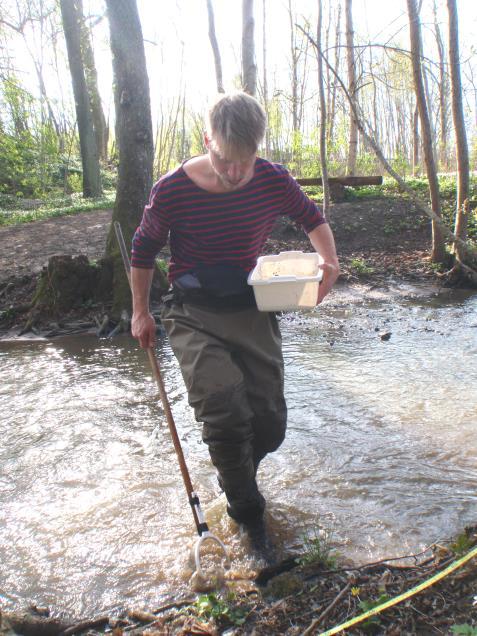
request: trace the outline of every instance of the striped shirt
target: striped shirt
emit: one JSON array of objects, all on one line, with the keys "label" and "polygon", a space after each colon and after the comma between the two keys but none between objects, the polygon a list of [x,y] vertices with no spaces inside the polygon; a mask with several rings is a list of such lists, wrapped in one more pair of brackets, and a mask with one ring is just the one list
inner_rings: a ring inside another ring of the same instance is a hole
[{"label": "striped shirt", "polygon": [[153,187],[140,224],[133,239],[131,265],[137,268],[152,268],[157,254],[169,239],[171,256],[169,266],[169,278],[171,282],[184,273],[192,271],[196,265],[230,264],[239,266],[248,272],[253,268],[277,218],[281,215],[286,215],[303,227],[307,234],[326,221],[315,203],[308,198],[283,166],[257,158],[252,179],[243,187],[235,191],[223,193],[211,193],[196,185],[188,176],[182,166],[162,177]]}]

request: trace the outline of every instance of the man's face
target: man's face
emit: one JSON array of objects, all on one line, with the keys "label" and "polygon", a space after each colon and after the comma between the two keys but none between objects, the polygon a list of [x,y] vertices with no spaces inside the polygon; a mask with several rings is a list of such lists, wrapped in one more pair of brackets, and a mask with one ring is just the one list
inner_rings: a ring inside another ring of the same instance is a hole
[{"label": "man's face", "polygon": [[255,153],[245,156],[238,157],[228,156],[221,150],[220,145],[217,141],[206,136],[205,141],[208,152],[211,165],[215,173],[219,178],[223,186],[228,190],[235,190],[245,185],[253,176],[256,157]]}]

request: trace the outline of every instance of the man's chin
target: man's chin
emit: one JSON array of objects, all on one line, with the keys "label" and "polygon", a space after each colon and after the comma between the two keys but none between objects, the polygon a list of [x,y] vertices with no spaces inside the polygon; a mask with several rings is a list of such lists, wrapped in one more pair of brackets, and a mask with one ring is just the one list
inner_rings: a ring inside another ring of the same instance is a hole
[{"label": "man's chin", "polygon": [[242,180],[237,183],[232,183],[228,181],[222,179],[222,185],[228,190],[234,190],[240,188],[243,183],[244,180]]}]

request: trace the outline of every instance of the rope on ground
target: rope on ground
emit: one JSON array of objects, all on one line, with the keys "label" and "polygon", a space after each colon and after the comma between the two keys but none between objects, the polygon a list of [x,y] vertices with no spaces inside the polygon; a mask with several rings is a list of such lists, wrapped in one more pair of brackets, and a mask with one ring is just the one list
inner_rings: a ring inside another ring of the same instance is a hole
[{"label": "rope on ground", "polygon": [[477,547],[461,558],[453,562],[446,568],[429,579],[398,596],[358,616],[353,618],[346,622],[333,628],[321,633],[320,636],[332,636],[348,628],[361,622],[370,617],[380,613],[386,609],[395,605],[415,595],[421,591],[427,588],[446,577],[447,575],[456,570],[473,558],[477,556]]}]

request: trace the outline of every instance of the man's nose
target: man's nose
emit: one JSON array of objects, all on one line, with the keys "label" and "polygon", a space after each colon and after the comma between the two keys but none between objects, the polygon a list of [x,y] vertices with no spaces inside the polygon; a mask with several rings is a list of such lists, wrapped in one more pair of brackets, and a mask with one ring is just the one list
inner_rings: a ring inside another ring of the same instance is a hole
[{"label": "man's nose", "polygon": [[233,182],[237,182],[241,180],[243,176],[242,171],[242,169],[239,163],[232,163],[228,168],[227,174],[228,174],[229,179]]}]

